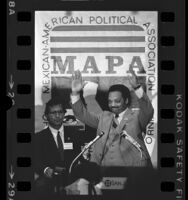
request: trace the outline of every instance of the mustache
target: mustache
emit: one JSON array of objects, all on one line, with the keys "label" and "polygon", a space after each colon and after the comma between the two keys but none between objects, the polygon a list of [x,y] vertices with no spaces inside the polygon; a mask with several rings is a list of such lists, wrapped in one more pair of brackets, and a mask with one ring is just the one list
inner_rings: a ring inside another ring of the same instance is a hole
[{"label": "mustache", "polygon": [[120,108],[118,107],[110,107],[111,109],[114,108]]}]

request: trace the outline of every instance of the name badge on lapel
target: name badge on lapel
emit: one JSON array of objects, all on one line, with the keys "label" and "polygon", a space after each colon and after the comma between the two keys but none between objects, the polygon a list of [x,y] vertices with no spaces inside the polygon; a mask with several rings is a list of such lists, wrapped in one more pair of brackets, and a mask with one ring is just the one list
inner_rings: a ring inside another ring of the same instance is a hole
[{"label": "name badge on lapel", "polygon": [[64,149],[69,150],[73,150],[73,143],[64,143]]}]

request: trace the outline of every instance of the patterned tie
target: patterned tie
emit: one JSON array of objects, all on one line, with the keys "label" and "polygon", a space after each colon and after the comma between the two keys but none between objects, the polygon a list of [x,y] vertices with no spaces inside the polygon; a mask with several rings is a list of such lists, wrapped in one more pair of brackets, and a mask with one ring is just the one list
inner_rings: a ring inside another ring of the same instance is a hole
[{"label": "patterned tie", "polygon": [[62,141],[60,135],[60,131],[58,131],[57,135],[57,139],[58,149],[60,153],[61,160],[64,161],[64,149]]},{"label": "patterned tie", "polygon": [[119,124],[118,118],[119,116],[117,113],[114,117],[114,121],[113,126],[115,129]]},{"label": "patterned tie", "polygon": [[119,114],[116,114],[115,117],[115,121],[117,124],[118,126],[119,124],[119,120],[118,122]]}]

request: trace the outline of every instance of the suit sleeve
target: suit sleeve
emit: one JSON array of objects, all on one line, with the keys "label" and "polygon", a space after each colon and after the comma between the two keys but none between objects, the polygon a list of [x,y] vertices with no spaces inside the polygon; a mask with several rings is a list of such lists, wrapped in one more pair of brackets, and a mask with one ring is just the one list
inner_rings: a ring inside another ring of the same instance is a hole
[{"label": "suit sleeve", "polygon": [[154,110],[150,100],[146,94],[143,90],[144,89],[140,88],[142,91],[142,95],[139,95],[141,94],[135,92],[138,98],[139,105],[140,111],[138,116],[140,125],[141,126],[141,130],[144,131],[145,131],[147,124],[149,123],[153,116]]},{"label": "suit sleeve", "polygon": [[95,114],[88,112],[87,108],[83,103],[81,99],[80,99],[73,104],[71,104],[72,106],[73,111],[77,119],[78,119],[87,125],[93,128],[97,129],[99,122],[99,116],[96,116]]},{"label": "suit sleeve", "polygon": [[93,145],[92,149],[90,161],[93,162],[97,163],[98,165],[102,164],[99,162],[101,161],[101,157],[98,156],[96,152],[96,147],[94,146]]},{"label": "suit sleeve", "polygon": [[41,140],[40,135],[37,135],[40,133],[36,133],[34,136],[34,146],[33,144],[34,148],[33,146],[34,150],[34,166],[35,172],[39,174],[39,175],[44,173],[44,170],[47,166],[44,161],[43,158],[44,158],[43,153],[43,151],[41,147],[40,138]]}]

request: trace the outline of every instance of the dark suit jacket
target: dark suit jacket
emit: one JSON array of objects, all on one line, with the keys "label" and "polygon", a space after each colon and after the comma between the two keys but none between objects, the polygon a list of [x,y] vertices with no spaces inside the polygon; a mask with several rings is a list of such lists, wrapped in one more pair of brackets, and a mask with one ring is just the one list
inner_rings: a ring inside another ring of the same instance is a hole
[{"label": "dark suit jacket", "polygon": [[[142,134],[145,130],[147,125],[151,119],[153,115],[153,108],[150,101],[145,93],[144,93],[142,98],[139,99],[139,110],[133,110],[129,108],[125,113],[122,120],[120,124],[116,130],[116,135],[119,136],[123,129],[131,136],[141,145],[142,151],[143,156],[141,160],[140,152],[135,148],[135,146],[125,139],[120,138],[122,137],[117,137],[119,140],[119,149],[122,155],[126,166],[146,166],[151,165],[151,163],[149,155],[143,139]],[[104,111],[98,116],[92,114],[88,112],[86,107],[83,104],[81,99],[74,104],[72,106],[75,116],[86,124],[94,128],[96,128],[98,133],[102,131],[105,133],[103,137],[98,140],[94,146],[94,150],[91,157],[91,161],[93,161],[101,165],[107,166],[108,164],[104,162],[106,152],[110,149],[106,146],[109,134],[112,127],[113,119],[113,113],[108,111]],[[118,161],[112,165],[118,166]],[[116,157],[115,154],[117,152],[114,152],[113,156]]]},{"label": "dark suit jacket", "polygon": [[65,165],[61,160],[59,151],[58,150],[52,134],[49,128],[46,128],[40,132],[36,133],[34,137],[34,153],[35,151],[34,162],[35,170],[39,175],[43,174],[45,168],[48,167],[52,168],[53,169],[57,166],[62,167],[66,166]]}]

